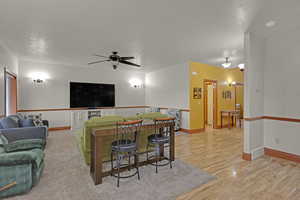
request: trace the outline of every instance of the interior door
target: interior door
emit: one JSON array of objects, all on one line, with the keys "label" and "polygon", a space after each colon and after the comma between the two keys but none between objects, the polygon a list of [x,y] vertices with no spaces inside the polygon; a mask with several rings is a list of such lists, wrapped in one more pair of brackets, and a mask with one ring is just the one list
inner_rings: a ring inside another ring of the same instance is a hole
[{"label": "interior door", "polygon": [[16,114],[17,112],[17,80],[16,76],[8,72],[5,72],[5,112],[6,116]]},{"label": "interior door", "polygon": [[207,86],[207,124],[211,126],[213,126],[213,120],[214,122],[213,117],[214,110],[213,93],[213,86],[212,84]]}]

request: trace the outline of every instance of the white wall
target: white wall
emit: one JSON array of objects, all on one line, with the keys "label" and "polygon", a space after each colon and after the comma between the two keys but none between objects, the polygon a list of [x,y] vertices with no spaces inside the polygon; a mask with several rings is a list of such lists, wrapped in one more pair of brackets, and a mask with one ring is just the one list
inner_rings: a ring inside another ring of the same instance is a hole
[{"label": "white wall", "polygon": [[[265,40],[258,36],[253,33],[249,32],[245,34],[245,54],[246,59],[245,74],[245,112],[244,114],[245,118],[249,118],[260,117],[264,115],[264,76]],[[255,153],[255,151],[261,152],[264,146],[263,124],[263,120],[256,121],[245,121],[244,132],[244,153]]]},{"label": "white wall", "polygon": [[[152,72],[146,74],[146,105],[157,107],[162,107],[184,109],[189,109],[189,67],[188,63],[180,64],[163,68],[159,70]],[[189,112],[182,112],[182,121],[181,128],[189,129]]]},{"label": "white wall", "polygon": [[5,94],[4,85],[4,68],[7,68],[8,71],[17,75],[18,75],[18,61],[17,57],[12,54],[9,49],[8,49],[2,44],[0,44],[0,116],[5,114],[5,108],[4,102],[5,104],[4,98]]},{"label": "white wall", "polygon": [[164,107],[179,108],[185,109],[189,108],[189,68],[187,63],[183,63],[185,64],[176,65],[168,67],[146,74],[146,104],[152,106]]},{"label": "white wall", "polygon": [[[275,34],[267,39],[266,48],[266,60],[264,70],[264,115],[300,119],[300,108],[299,104],[300,100],[300,56],[300,28],[279,34]],[[299,143],[300,139],[300,124],[298,123],[269,120],[264,120],[265,146],[274,149],[295,154],[300,155],[300,147]]]},{"label": "white wall", "polygon": [[[60,108],[69,108],[69,82],[73,81],[95,83],[108,83],[115,84],[116,106],[145,106],[145,88],[132,88],[129,83],[130,78],[137,78],[145,82],[145,73],[134,70],[125,70],[119,69],[115,71],[110,67],[95,66],[93,67],[78,67],[48,64],[20,60],[19,77],[19,86],[20,90],[19,95],[19,109],[37,109]],[[52,111],[50,112],[41,112],[44,118],[50,120],[50,127],[54,127],[71,126],[71,111]],[[30,75],[32,72],[41,72],[46,74],[50,77],[43,85],[34,85]]]},{"label": "white wall", "polygon": [[[299,77],[300,71],[300,61],[299,57],[300,47],[300,28],[292,30],[275,33],[265,39],[252,33],[246,34],[246,52],[247,62],[245,74],[245,117],[248,118],[263,116],[279,117],[300,119],[300,88],[299,90],[300,81]],[[300,155],[300,148],[299,144],[300,138],[300,123],[275,120],[265,119],[264,120],[248,121],[245,122],[244,152],[253,154],[264,146],[272,149],[294,154]]]},{"label": "white wall", "polygon": [[[54,65],[30,62],[20,60],[20,86],[19,109],[34,109],[57,108],[69,108],[69,82],[71,81],[95,83],[106,83],[115,84],[116,106],[128,106],[145,105],[145,88],[132,88],[129,83],[130,78],[136,78],[140,79],[144,82],[145,78],[145,74],[142,72],[131,70],[132,71],[119,69],[115,71],[110,67],[97,66],[89,67],[77,67],[58,65]],[[45,83],[39,86],[34,85],[30,77],[32,72],[42,72],[47,74],[49,78]]]}]

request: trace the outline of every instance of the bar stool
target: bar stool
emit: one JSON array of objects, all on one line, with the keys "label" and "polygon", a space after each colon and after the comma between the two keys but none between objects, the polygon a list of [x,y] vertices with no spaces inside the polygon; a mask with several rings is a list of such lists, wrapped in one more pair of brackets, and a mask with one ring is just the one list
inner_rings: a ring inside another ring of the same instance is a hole
[{"label": "bar stool", "polygon": [[[138,176],[138,180],[140,180],[139,167],[138,162],[138,138],[141,130],[142,120],[136,120],[134,121],[122,122],[118,122],[116,128],[115,139],[112,143],[111,145],[112,149],[111,154],[111,175],[117,178],[117,187],[119,187],[120,178],[128,178],[132,177],[136,175]],[[127,176],[120,176],[120,169],[124,167],[128,167],[128,170],[131,171],[131,156],[134,156],[134,166],[136,170],[134,173]],[[122,161],[126,158],[128,158],[128,164],[122,164]],[[114,156],[116,160],[116,166],[114,166],[113,159],[114,161]],[[115,175],[115,171],[117,171],[117,175]]]},{"label": "bar stool", "polygon": [[[149,136],[148,135],[147,154],[147,161],[152,158],[155,158],[155,163],[151,163],[156,167],[156,173],[158,173],[158,168],[159,166],[163,166],[170,165],[170,168],[172,168],[172,161],[171,159],[164,156],[164,149],[166,146],[170,146],[170,131],[171,133],[170,127],[165,125],[166,124],[170,123],[174,123],[175,118],[171,117],[172,118],[159,118],[154,120],[155,126],[155,133]],[[154,146],[155,150],[155,155],[150,157],[149,156],[149,148]],[[163,160],[167,160],[169,162],[162,164],[158,164]]]}]

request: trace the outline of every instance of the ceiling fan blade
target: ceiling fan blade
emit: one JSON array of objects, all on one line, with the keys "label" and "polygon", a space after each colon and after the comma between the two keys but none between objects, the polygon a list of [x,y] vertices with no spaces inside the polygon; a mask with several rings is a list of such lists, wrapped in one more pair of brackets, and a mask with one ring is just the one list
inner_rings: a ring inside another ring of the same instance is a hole
[{"label": "ceiling fan blade", "polygon": [[111,61],[109,60],[104,60],[100,61],[97,61],[88,63],[88,65],[99,63],[107,61]]},{"label": "ceiling fan blade", "polygon": [[109,58],[107,56],[97,55],[99,54],[94,54],[94,56],[106,58]]},{"label": "ceiling fan blade", "polygon": [[140,65],[133,63],[123,60],[121,60],[118,62],[125,64],[134,66],[138,67],[142,67]]},{"label": "ceiling fan blade", "polygon": [[121,60],[127,60],[134,59],[134,57],[120,57]]}]

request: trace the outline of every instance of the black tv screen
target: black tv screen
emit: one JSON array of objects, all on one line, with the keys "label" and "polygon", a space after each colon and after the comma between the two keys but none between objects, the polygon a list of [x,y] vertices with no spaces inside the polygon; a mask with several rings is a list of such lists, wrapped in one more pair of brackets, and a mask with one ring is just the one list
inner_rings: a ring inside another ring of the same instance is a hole
[{"label": "black tv screen", "polygon": [[85,107],[93,108],[98,107],[114,107],[115,105],[115,88],[114,84],[106,84],[86,83],[74,82],[70,82],[70,107],[72,108]]}]

